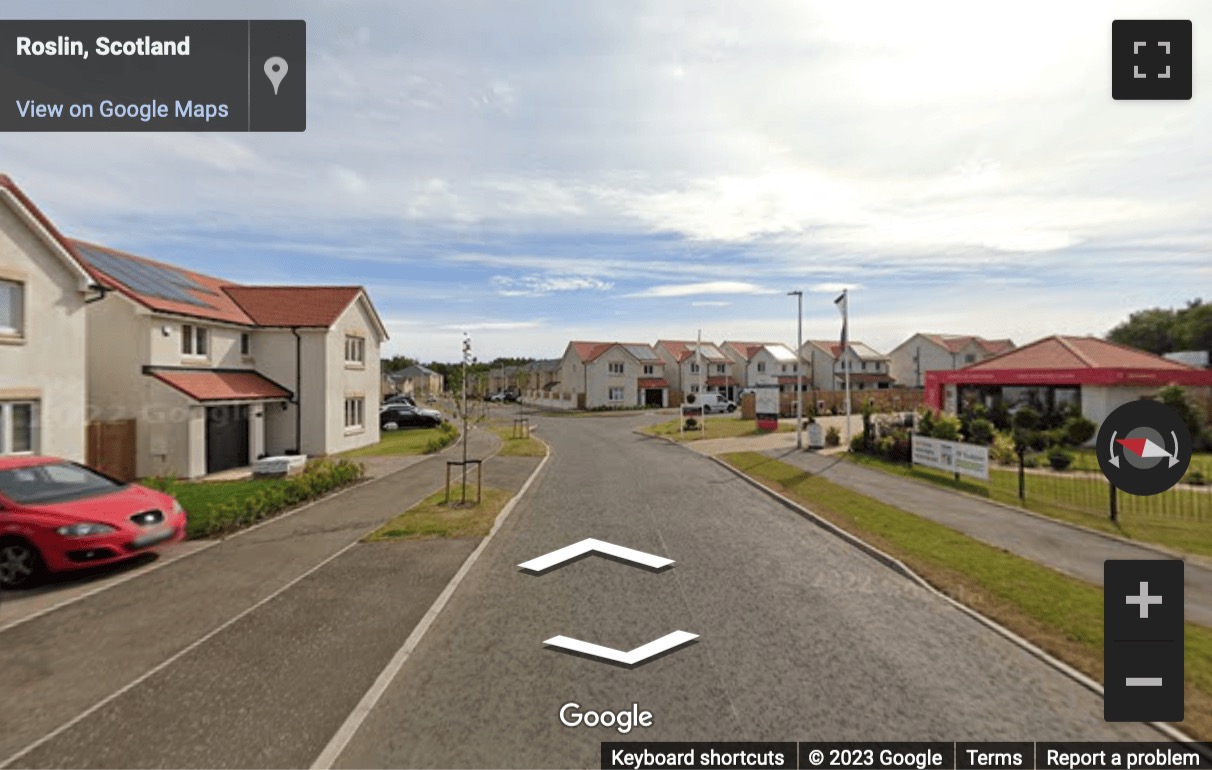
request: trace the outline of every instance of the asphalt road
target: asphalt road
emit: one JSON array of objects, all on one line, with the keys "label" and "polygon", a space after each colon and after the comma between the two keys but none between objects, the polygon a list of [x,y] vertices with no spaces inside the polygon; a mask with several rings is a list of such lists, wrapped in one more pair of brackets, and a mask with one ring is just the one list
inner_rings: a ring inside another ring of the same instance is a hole
[{"label": "asphalt road", "polygon": [[[409,543],[359,544],[365,534],[441,486],[445,472],[444,457],[434,457],[394,474],[349,489],[299,512],[0,632],[0,662],[4,696],[0,702],[0,764],[14,767],[309,767],[477,543],[476,539]],[[538,462],[532,458],[497,458],[485,464],[485,485],[520,486]],[[492,437],[474,432],[473,456],[485,456],[498,442]]]},{"label": "asphalt road", "polygon": [[[602,740],[1160,740],[1159,734],[1144,726],[1103,723],[1100,698],[929,593],[795,514],[694,452],[630,432],[648,417],[539,418],[540,431],[555,452],[538,481],[487,547],[447,606],[338,758],[337,767],[596,767]],[[595,556],[538,576],[520,572],[515,565],[589,536],[674,559],[675,566],[659,575]],[[700,634],[699,642],[631,670],[546,649],[542,641],[560,634],[626,651],[676,630]],[[562,705],[573,702],[592,710],[623,710],[635,705],[654,714],[654,726],[622,735],[610,728],[565,727],[557,716]]]}]

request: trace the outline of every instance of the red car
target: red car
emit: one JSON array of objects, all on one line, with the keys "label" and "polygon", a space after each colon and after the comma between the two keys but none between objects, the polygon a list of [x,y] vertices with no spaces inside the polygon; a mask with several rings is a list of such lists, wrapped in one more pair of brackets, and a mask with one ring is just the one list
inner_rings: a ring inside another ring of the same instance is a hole
[{"label": "red car", "polygon": [[136,484],[123,483],[79,464],[51,457],[13,456],[0,457],[0,589],[31,585],[48,572],[59,572],[115,563],[184,539],[186,532],[186,513],[173,497]]}]

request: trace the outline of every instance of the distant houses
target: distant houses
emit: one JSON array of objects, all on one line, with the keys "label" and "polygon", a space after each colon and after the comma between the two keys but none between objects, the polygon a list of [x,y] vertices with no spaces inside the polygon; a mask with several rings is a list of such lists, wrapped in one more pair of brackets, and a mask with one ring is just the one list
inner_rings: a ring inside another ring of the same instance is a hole
[{"label": "distant houses", "polygon": [[1014,349],[1014,343],[1009,339],[990,340],[974,335],[917,333],[912,336],[892,350],[889,356],[889,372],[897,384],[904,387],[924,387],[926,374],[931,371],[955,370],[984,360],[990,357]]}]

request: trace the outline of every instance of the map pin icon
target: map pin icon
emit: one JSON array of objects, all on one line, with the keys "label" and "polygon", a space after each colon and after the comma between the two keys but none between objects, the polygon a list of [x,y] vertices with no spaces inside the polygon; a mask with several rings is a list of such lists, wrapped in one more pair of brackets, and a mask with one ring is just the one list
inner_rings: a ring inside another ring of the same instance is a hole
[{"label": "map pin icon", "polygon": [[283,58],[275,56],[267,59],[264,65],[264,70],[266,75],[272,83],[274,90],[276,96],[278,93],[279,85],[286,75],[288,70],[287,62]]}]

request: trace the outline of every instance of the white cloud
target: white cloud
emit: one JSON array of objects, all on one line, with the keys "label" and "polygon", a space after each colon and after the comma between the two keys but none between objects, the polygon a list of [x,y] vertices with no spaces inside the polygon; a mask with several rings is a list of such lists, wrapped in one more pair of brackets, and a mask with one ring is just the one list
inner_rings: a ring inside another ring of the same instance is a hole
[{"label": "white cloud", "polygon": [[857,290],[862,288],[862,284],[828,283],[819,283],[810,287],[809,291],[820,293],[833,293],[840,292],[844,290]]},{"label": "white cloud", "polygon": [[621,295],[628,298],[663,298],[721,294],[731,295],[754,294],[777,294],[778,290],[766,288],[748,282],[724,281],[673,284],[654,286],[642,291]]},{"label": "white cloud", "polygon": [[499,295],[509,297],[543,296],[559,292],[586,291],[606,291],[614,287],[613,283],[589,276],[535,275],[531,275],[514,278],[497,275],[489,279]]},{"label": "white cloud", "polygon": [[725,307],[730,306],[734,303],[726,301],[696,301],[689,303],[694,307]]}]

